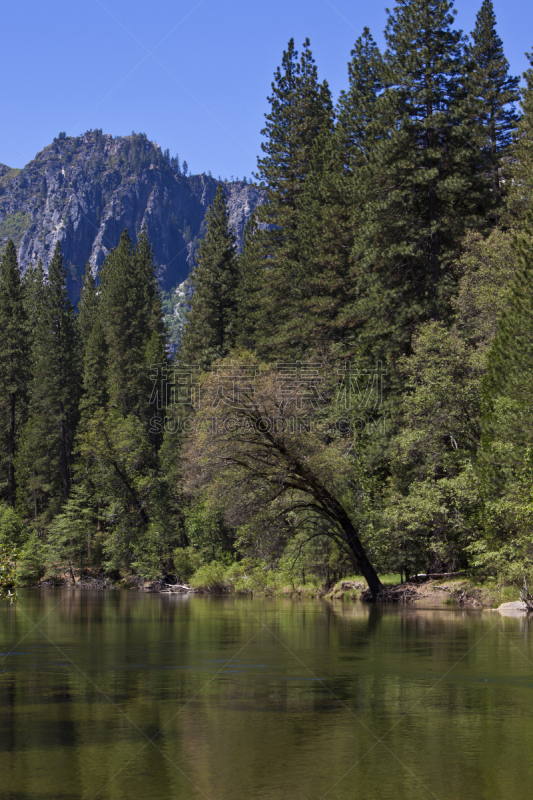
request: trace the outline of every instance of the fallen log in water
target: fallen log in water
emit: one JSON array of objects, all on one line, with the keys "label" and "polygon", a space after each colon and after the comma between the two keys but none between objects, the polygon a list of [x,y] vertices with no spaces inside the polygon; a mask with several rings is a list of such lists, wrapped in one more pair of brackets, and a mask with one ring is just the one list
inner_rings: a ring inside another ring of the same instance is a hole
[{"label": "fallen log in water", "polygon": [[166,588],[161,588],[160,593],[194,593],[197,591],[195,589],[189,586],[180,584],[167,584],[161,581],[161,586]]}]

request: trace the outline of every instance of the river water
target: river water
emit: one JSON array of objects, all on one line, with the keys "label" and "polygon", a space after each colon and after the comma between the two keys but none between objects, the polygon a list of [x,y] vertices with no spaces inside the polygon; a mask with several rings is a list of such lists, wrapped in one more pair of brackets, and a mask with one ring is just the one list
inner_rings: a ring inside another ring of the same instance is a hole
[{"label": "river water", "polygon": [[0,797],[4,800],[130,800],[326,800],[531,800],[533,792],[533,621],[503,618],[496,613],[449,609],[383,608],[328,601],[144,594],[131,591],[27,591],[17,607],[0,607]]}]

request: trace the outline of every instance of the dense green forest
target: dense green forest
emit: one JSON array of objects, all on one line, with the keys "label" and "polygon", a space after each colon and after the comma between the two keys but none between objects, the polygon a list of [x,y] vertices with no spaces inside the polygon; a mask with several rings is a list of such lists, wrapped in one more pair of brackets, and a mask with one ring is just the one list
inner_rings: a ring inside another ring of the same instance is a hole
[{"label": "dense green forest", "polygon": [[379,575],[467,571],[509,583],[533,575],[533,209],[533,67],[520,79],[510,76],[491,1],[484,0],[469,38],[455,29],[452,3],[447,0],[400,0],[388,15],[383,54],[366,28],[352,50],[347,85],[335,105],[326,81],[320,83],[308,40],[299,53],[291,40],[274,77],[256,178],[268,197],[248,223],[242,253],[237,253],[221,184],[209,213],[191,279],[194,290],[179,352],[170,360],[162,305],[150,243],[143,230],[135,246],[125,231],[95,280],[87,269],[78,310],[73,309],[66,293],[66,271],[58,244],[46,277],[40,264],[20,274],[12,241],[3,255],[0,270],[0,403],[1,467],[0,544],[17,552],[20,581],[102,574],[113,580],[133,576],[247,591],[311,581],[326,584],[353,572],[364,576],[374,597],[382,588]]}]

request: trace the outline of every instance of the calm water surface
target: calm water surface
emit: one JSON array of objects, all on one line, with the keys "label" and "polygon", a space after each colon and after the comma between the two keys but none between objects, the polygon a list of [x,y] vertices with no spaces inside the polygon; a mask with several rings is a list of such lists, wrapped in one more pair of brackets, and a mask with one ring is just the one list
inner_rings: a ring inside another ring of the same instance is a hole
[{"label": "calm water surface", "polygon": [[0,797],[4,800],[130,800],[321,800],[512,800],[533,799],[533,620],[507,619],[486,612],[371,608],[337,602],[148,595],[134,592],[25,591],[17,608],[0,607]]}]

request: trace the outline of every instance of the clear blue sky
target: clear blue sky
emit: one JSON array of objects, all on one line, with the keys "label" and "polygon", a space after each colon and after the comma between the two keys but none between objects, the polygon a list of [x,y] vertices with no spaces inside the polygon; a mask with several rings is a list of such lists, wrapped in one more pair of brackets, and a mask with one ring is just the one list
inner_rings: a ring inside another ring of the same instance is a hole
[{"label": "clear blue sky", "polygon": [[[274,70],[290,37],[294,37],[298,46],[309,36],[321,79],[327,79],[335,95],[346,86],[347,63],[355,40],[366,24],[382,46],[386,0],[304,0],[151,0],[82,0],[78,2],[63,0],[4,2],[0,35],[0,67],[3,78],[0,162],[20,168],[62,131],[75,136],[90,128],[100,128],[106,133],[123,135],[141,131],[182,160],[186,159],[192,172],[212,171],[214,176],[251,177],[260,148],[260,134]],[[494,0],[499,30],[513,74],[521,74],[529,65],[523,53],[533,50],[533,2],[529,0]],[[481,0],[457,0],[457,27],[471,32]]]}]

